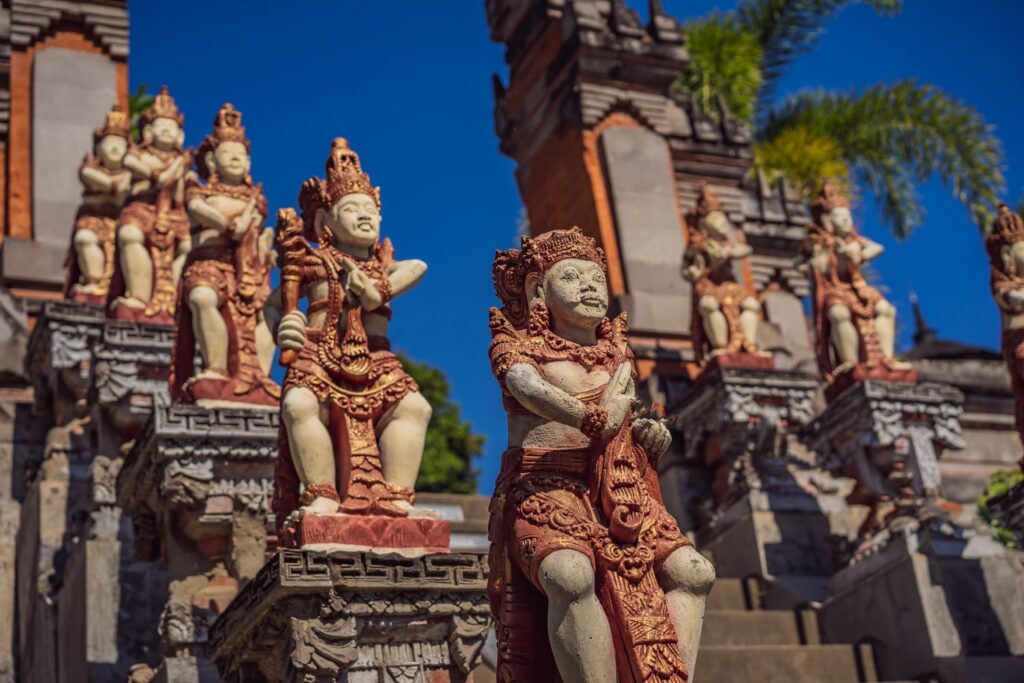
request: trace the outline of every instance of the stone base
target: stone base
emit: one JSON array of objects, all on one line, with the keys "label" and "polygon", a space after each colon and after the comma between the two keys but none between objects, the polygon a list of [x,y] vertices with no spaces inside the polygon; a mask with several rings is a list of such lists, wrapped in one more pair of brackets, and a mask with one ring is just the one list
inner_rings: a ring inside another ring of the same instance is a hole
[{"label": "stone base", "polygon": [[893,369],[881,365],[873,366],[859,364],[834,377],[831,383],[825,387],[824,392],[826,399],[830,403],[851,387],[864,380],[913,384],[917,382],[917,373],[912,367]]},{"label": "stone base", "polygon": [[281,547],[317,550],[347,550],[354,551],[374,549],[383,550],[391,549],[405,555],[421,555],[425,553],[446,553],[450,551],[450,521],[424,517],[413,517],[399,518],[380,516],[334,515],[303,514],[295,521],[286,525],[281,538]]},{"label": "stone base", "polygon": [[237,380],[229,378],[198,377],[187,381],[183,388],[184,402],[191,402],[206,407],[214,408],[221,407],[236,407],[259,406],[278,409],[281,398],[270,395],[263,386],[256,384],[243,393],[236,393]]},{"label": "stone base", "polygon": [[724,369],[749,370],[775,370],[774,357],[770,354],[738,353],[726,353],[711,356],[701,368],[694,379],[697,384],[712,376],[716,370]]},{"label": "stone base", "polygon": [[122,298],[118,298],[111,305],[111,316],[114,320],[144,324],[173,326],[175,324],[174,317],[164,311],[152,316],[147,315],[145,307],[137,307],[128,305],[124,303]]},{"label": "stone base", "polygon": [[230,683],[298,682],[309,683],[404,681],[437,683],[464,682],[480,661],[482,649],[490,628],[490,612],[486,595],[487,559],[483,553],[434,554],[415,558],[367,552],[327,552],[283,549],[278,552],[240,593],[210,629],[207,652],[222,679]]}]

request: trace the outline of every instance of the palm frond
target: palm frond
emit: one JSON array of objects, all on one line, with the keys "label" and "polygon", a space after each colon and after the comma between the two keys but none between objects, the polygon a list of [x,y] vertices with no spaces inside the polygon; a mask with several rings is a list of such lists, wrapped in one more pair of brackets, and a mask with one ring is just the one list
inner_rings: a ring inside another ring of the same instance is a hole
[{"label": "palm frond", "polygon": [[791,97],[766,114],[757,132],[758,145],[764,147],[799,128],[816,137],[834,141],[838,157],[850,167],[855,178],[863,182],[875,195],[881,205],[884,218],[898,237],[905,237],[924,220],[924,212],[915,193],[916,185],[936,176],[967,207],[972,217],[982,230],[988,229],[999,194],[1004,190],[1002,148],[992,129],[978,112],[933,86],[904,81],[893,85],[880,85],[859,93],[804,92]]},{"label": "palm frond", "polygon": [[748,120],[753,116],[757,94],[761,85],[761,69],[762,52],[755,36],[744,30],[738,25],[733,14],[713,14],[690,22],[685,26],[690,62],[679,83],[694,95],[705,112],[714,112],[717,98],[722,97],[732,115]]},{"label": "palm frond", "polygon": [[762,62],[763,83],[761,93],[762,100],[768,97],[786,65],[799,55],[813,48],[824,29],[824,24],[846,5],[862,2],[876,9],[880,14],[887,15],[898,13],[902,7],[902,0],[742,0],[735,13],[739,26],[757,37],[763,51]]},{"label": "palm frond", "polygon": [[146,83],[142,83],[138,87],[135,92],[129,95],[129,114],[131,126],[131,133],[137,140],[137,124],[139,115],[150,108],[155,101],[155,96],[148,92]]}]

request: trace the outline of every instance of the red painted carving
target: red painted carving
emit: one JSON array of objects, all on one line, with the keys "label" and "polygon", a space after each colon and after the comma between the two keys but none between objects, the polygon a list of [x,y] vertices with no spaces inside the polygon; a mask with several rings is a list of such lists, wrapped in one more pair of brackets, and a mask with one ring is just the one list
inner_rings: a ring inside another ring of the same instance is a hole
[{"label": "red painted carving", "polygon": [[[1003,318],[1001,348],[1007,363],[1016,404],[1016,426],[1023,442],[1024,440],[1024,220],[1007,206],[1002,203],[986,244],[988,254],[990,259],[992,295],[1000,309]],[[1019,462],[1024,469],[1024,457]]]}]

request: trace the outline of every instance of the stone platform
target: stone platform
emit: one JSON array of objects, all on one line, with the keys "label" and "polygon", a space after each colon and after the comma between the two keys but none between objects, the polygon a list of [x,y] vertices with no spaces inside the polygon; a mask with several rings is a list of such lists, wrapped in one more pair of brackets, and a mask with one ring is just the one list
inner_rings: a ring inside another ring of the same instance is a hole
[{"label": "stone platform", "polygon": [[402,518],[379,516],[347,515],[318,515],[304,514],[296,521],[286,524],[282,532],[281,545],[287,548],[303,548],[313,550],[360,550],[373,548],[379,550],[392,549],[405,555],[417,555],[427,553],[445,553],[450,551],[450,522],[428,517],[410,517]]},{"label": "stone platform", "polygon": [[324,683],[342,680],[352,683],[406,682],[411,683],[464,682],[478,663],[491,623],[486,591],[487,563],[484,553],[430,554],[414,558],[378,552],[324,551],[281,549],[239,593],[209,631],[208,656],[223,680],[234,683],[285,682]]}]

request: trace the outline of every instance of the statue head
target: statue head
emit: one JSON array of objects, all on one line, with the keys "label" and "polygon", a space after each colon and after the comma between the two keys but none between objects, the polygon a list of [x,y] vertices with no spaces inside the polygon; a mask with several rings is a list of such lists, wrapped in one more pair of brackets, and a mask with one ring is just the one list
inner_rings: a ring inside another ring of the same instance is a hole
[{"label": "statue head", "polygon": [[[1024,246],[1024,220],[1004,203],[1000,203],[991,231],[986,241],[986,246],[993,267],[1007,272],[1015,276],[1019,275],[1018,260],[1016,256]],[[1024,254],[1021,254],[1021,260],[1024,260]]]},{"label": "statue head", "polygon": [[368,175],[363,171],[358,155],[350,148],[346,139],[338,138],[333,141],[331,152],[326,164],[326,179],[313,178],[304,183],[299,198],[300,205],[307,228],[307,236],[320,240],[326,238],[340,245],[362,249],[375,247],[379,239],[381,218],[379,189],[372,185]]},{"label": "statue head", "polygon": [[544,308],[553,320],[575,328],[596,328],[607,315],[609,302],[605,257],[594,241],[575,227],[568,230],[553,230],[534,238],[522,237],[521,248],[497,253],[493,269],[495,287],[504,304],[506,316],[517,327],[525,326],[531,309]]},{"label": "statue head", "polygon": [[228,103],[221,107],[214,120],[212,134],[205,138],[198,151],[198,169],[201,177],[231,185],[252,182],[249,173],[251,167],[250,142],[241,123],[242,114]]},{"label": "statue head", "polygon": [[184,117],[171,96],[166,86],[162,86],[151,107],[139,115],[139,120],[141,127],[142,143],[150,144],[162,151],[169,151],[181,147],[184,141],[184,133],[183,129]]},{"label": "statue head", "polygon": [[822,190],[812,205],[812,217],[818,225],[841,236],[847,236],[855,230],[849,201],[838,186],[832,183],[830,179],[826,178],[823,183]]},{"label": "statue head", "polygon": [[106,117],[103,127],[95,129],[93,134],[94,146],[94,155],[106,168],[113,170],[119,170],[122,166],[122,162],[127,150],[129,138],[130,124],[128,116],[118,105],[114,105]]},{"label": "statue head", "polygon": [[706,182],[700,183],[698,200],[693,214],[688,217],[691,226],[695,224],[697,228],[703,231],[712,239],[719,241],[729,240],[731,225],[717,197]]}]

